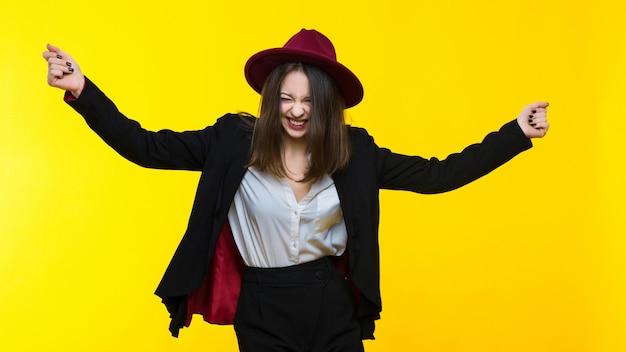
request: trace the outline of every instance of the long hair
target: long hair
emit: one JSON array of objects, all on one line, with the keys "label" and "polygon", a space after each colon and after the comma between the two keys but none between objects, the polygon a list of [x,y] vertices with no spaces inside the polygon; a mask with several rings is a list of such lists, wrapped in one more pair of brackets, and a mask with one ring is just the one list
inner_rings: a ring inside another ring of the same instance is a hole
[{"label": "long hair", "polygon": [[262,97],[259,118],[256,122],[253,133],[249,166],[254,166],[262,170],[267,170],[278,177],[285,177],[285,172],[282,159],[282,144],[284,132],[281,121],[280,98],[282,81],[288,73],[295,71],[302,71],[308,78],[310,87],[311,105],[310,117],[307,128],[306,139],[310,163],[309,169],[301,181],[319,180],[326,174],[330,174],[345,167],[349,161],[351,150],[349,131],[344,119],[345,103],[337,88],[333,79],[324,71],[315,66],[301,63],[285,63],[275,68],[268,77],[261,92]]}]

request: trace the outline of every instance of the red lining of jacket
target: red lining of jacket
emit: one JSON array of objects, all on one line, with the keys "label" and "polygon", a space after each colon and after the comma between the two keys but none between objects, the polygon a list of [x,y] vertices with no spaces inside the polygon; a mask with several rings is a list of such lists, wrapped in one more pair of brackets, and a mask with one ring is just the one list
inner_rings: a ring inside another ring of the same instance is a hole
[{"label": "red lining of jacket", "polygon": [[[209,270],[201,287],[187,295],[187,318],[185,324],[186,328],[190,326],[193,314],[199,314],[203,316],[204,320],[210,323],[224,325],[233,324],[237,306],[245,264],[237,249],[229,223],[227,221],[221,230],[210,265]],[[344,276],[348,277],[347,249],[335,262],[336,267]],[[358,304],[359,293],[355,286],[350,281],[354,295]]]}]

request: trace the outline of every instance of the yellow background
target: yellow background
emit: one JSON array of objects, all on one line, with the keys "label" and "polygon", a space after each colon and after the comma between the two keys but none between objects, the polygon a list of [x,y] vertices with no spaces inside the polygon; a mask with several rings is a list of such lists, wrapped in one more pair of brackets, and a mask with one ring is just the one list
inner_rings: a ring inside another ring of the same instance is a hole
[{"label": "yellow background", "polygon": [[367,128],[379,144],[403,153],[443,157],[466,146],[515,117],[523,105],[538,100],[549,100],[552,128],[546,139],[535,141],[535,147],[483,179],[455,192],[432,196],[382,191],[381,252],[383,310],[374,341],[366,341],[367,351],[626,351],[626,246],[623,204],[626,54],[624,1],[488,0],[466,1],[356,1],[322,0],[310,2],[260,1],[24,1],[1,1],[0,18],[0,351],[236,351],[236,341],[231,327],[205,325],[199,318],[175,340],[167,331],[168,317],[154,290],[184,230],[199,174],[143,169],[125,161],[100,141],[62,100],[62,92],[46,86],[46,65],[40,55],[48,41],[66,50],[123,111],[150,129],[192,129],[204,127],[226,112],[256,111],[259,98],[247,85],[241,70],[248,57],[261,49],[280,46],[302,27],[319,29],[334,41],[340,61],[356,72],[365,86],[365,101],[348,112],[352,124]]}]

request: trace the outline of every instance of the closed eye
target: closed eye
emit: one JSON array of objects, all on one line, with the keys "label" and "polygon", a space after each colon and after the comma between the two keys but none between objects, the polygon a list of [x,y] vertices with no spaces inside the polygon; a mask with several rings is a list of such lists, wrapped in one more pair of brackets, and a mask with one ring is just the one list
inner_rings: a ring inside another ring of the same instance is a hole
[{"label": "closed eye", "polygon": [[[290,95],[286,93],[282,93],[280,100],[282,102],[289,102],[294,101],[294,98]],[[309,104],[313,101],[312,100],[310,97],[306,97],[302,99],[302,102],[305,103]]]}]

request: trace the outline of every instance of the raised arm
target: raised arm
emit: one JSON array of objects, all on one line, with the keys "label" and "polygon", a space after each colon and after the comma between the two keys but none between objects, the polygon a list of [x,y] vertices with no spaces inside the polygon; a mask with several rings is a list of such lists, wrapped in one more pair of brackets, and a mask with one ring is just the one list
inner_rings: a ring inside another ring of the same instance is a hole
[{"label": "raised arm", "polygon": [[95,131],[105,142],[121,155],[133,162],[144,167],[167,169],[202,170],[208,150],[209,142],[214,134],[212,125],[200,131],[175,132],[168,130],[163,130],[156,132],[145,130],[138,122],[128,118],[119,111],[116,106],[96,85],[83,75],[77,63],[67,53],[52,45],[48,45],[43,57],[48,63],[48,72],[47,79],[49,85],[66,91],[65,100],[71,107],[81,114],[91,129]]},{"label": "raised arm", "polygon": [[523,108],[517,119],[506,124],[498,131],[488,134],[481,143],[470,145],[461,152],[452,154],[443,160],[435,158],[426,159],[416,156],[409,156],[397,154],[383,148],[379,149],[377,158],[380,175],[380,187],[388,189],[408,190],[423,193],[436,193],[445,192],[462,186],[485,175],[505,163],[516,155],[532,146],[530,138],[539,138],[545,136],[549,127],[546,115],[548,103],[537,102]]}]

